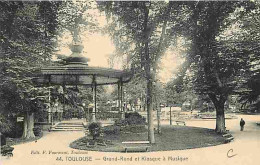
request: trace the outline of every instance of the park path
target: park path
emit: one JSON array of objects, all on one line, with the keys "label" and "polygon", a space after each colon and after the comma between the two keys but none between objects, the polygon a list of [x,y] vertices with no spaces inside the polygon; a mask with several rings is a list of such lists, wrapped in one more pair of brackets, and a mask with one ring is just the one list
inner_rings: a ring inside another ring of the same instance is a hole
[{"label": "park path", "polygon": [[[59,165],[74,164],[78,165],[95,164],[140,164],[145,165],[158,164],[174,164],[201,165],[205,164],[216,165],[223,165],[227,164],[234,165],[257,165],[260,161],[260,127],[255,125],[256,121],[260,121],[260,116],[247,115],[239,116],[239,118],[234,120],[226,120],[226,125],[236,140],[230,143],[211,147],[174,151],[153,152],[143,153],[112,153],[90,152],[78,154],[71,154],[72,151],[80,151],[69,148],[69,143],[83,136],[83,132],[47,132],[42,138],[36,142],[27,143],[14,146],[14,156],[10,158],[2,157],[0,165]],[[215,121],[186,121],[187,126],[192,126],[210,128],[215,128]],[[246,122],[245,131],[239,131],[239,123],[240,117],[244,118]],[[84,158],[82,157],[92,157],[92,161],[88,162],[79,160]],[[114,158],[118,156],[118,161],[105,161],[104,158]],[[177,161],[178,157],[187,158],[189,159],[185,161]],[[55,152],[67,152],[70,154],[55,154]],[[121,155],[122,157],[129,160],[123,161],[120,160]],[[79,161],[71,161],[77,157]],[[55,160],[60,157],[63,159],[61,160]],[[227,154],[234,157],[229,158]],[[42,153],[46,151],[46,154]],[[146,159],[148,158],[154,158],[152,159]]]}]

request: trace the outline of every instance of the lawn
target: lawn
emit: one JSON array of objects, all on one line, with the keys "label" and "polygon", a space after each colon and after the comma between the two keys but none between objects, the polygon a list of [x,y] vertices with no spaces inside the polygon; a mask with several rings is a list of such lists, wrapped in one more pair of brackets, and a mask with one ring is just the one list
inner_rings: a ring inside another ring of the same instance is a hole
[{"label": "lawn", "polygon": [[[161,131],[162,129],[162,134],[155,133],[155,137],[156,143],[150,146],[149,151],[160,151],[179,150],[183,150],[187,149],[196,148],[206,147],[218,145],[225,143],[225,139],[221,135],[214,132],[214,130],[203,128],[194,127],[180,126],[162,126]],[[107,135],[106,133],[102,139],[106,142],[106,146],[104,145],[96,145],[95,147],[91,148],[86,145],[85,142],[92,138],[91,137],[86,136],[79,139],[71,143],[70,147],[77,149],[86,150],[98,151],[117,152],[123,152],[123,146],[130,144],[122,144],[123,141],[147,141],[148,134],[146,130],[142,133],[132,133],[120,131],[120,133],[116,135],[114,134]],[[131,146],[137,145],[141,146],[144,144],[131,144]]]},{"label": "lawn", "polygon": [[42,137],[43,135],[43,131],[39,136],[35,136],[35,138],[26,139],[22,138],[11,138],[7,137],[6,140],[6,144],[10,146],[21,144],[29,142],[36,141]]}]

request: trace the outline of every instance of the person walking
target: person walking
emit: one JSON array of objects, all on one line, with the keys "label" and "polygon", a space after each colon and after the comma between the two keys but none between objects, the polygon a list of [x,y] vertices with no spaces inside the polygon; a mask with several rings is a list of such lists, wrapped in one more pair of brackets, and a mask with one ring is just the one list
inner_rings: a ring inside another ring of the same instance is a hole
[{"label": "person walking", "polygon": [[240,131],[243,131],[244,130],[245,120],[244,122],[243,118],[241,118],[240,123],[240,129],[241,127]]}]

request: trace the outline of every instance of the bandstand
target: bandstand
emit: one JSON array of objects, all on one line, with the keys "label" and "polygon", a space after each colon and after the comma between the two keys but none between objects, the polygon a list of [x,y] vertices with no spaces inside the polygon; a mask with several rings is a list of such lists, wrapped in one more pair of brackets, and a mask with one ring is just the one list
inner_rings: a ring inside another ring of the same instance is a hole
[{"label": "bandstand", "polygon": [[132,72],[130,71],[116,70],[116,69],[97,67],[92,67],[88,65],[89,58],[83,56],[82,53],[83,47],[80,43],[74,42],[70,47],[72,54],[65,59],[64,58],[65,64],[63,65],[58,65],[43,67],[36,75],[37,78],[34,80],[39,84],[44,84],[50,86],[55,85],[59,85],[63,87],[68,86],[84,86],[91,87],[93,92],[93,105],[94,103],[92,114],[92,122],[96,122],[97,100],[96,102],[97,90],[97,86],[107,85],[111,85],[115,84],[118,85],[119,114],[120,112],[123,119],[124,115],[123,101],[123,84],[129,82],[132,76]]}]

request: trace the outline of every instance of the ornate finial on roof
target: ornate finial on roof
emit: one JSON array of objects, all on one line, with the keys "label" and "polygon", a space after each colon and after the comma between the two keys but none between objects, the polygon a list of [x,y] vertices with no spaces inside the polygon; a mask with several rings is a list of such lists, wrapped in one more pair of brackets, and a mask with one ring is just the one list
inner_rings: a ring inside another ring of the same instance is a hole
[{"label": "ornate finial on roof", "polygon": [[73,64],[71,63],[78,64],[83,64],[88,65],[87,62],[90,61],[89,58],[85,57],[82,55],[82,51],[84,47],[81,42],[73,42],[73,43],[69,45],[70,49],[72,52],[72,54],[67,58],[64,60],[69,64]]}]

